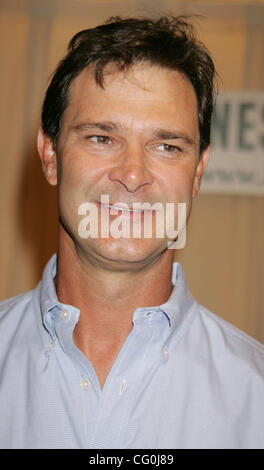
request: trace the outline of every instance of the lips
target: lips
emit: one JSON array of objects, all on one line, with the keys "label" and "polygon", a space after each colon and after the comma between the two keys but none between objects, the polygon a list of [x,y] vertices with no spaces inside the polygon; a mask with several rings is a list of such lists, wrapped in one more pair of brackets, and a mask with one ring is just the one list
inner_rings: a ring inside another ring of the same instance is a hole
[{"label": "lips", "polygon": [[110,205],[108,205],[102,204],[102,207],[107,208],[110,210],[111,210],[128,213],[140,213],[145,212],[150,213],[154,211],[150,210],[148,210],[129,208],[129,206],[127,205],[122,206],[121,204],[115,205],[116,204]]},{"label": "lips", "polygon": [[[107,210],[110,215],[129,215],[127,216],[136,215],[140,215],[142,216],[148,214],[152,214],[157,211],[155,211],[150,209],[138,208],[131,207],[131,205],[125,203],[121,203],[105,204],[97,201],[97,205],[103,210]],[[138,202],[137,205],[141,205]]]}]

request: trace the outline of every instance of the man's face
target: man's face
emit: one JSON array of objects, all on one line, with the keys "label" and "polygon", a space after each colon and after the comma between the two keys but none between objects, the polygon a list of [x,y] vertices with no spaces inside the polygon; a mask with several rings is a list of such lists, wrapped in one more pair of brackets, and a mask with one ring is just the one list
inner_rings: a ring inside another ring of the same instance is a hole
[{"label": "man's face", "polygon": [[[124,73],[106,68],[104,76],[104,88],[100,87],[94,80],[94,70],[86,69],[74,80],[70,88],[68,105],[65,112],[54,158],[57,158],[59,207],[60,217],[76,246],[86,256],[91,257],[99,262],[123,265],[147,262],[153,260],[166,250],[168,239],[166,232],[162,238],[155,237],[155,224],[157,213],[153,211],[143,213],[131,210],[133,203],[159,203],[165,208],[166,203],[186,202],[187,218],[190,212],[192,198],[198,193],[200,180],[207,159],[208,149],[204,152],[199,161],[199,132],[197,110],[197,100],[191,83],[180,73],[156,66],[145,64],[137,64]],[[78,213],[79,205],[87,202],[94,204],[98,212],[99,234],[97,238],[82,238],[77,231],[82,217]],[[118,217],[119,222],[131,226],[141,224],[142,229],[140,237],[118,238],[110,235],[107,239],[100,237],[100,221],[109,219],[110,225]],[[144,222],[153,226],[151,237],[145,238],[143,231]],[[102,194],[109,197],[109,207],[100,204]],[[118,210],[113,216],[113,206],[122,209],[122,202],[129,211]],[[177,229],[177,203],[175,209],[175,224]]]}]

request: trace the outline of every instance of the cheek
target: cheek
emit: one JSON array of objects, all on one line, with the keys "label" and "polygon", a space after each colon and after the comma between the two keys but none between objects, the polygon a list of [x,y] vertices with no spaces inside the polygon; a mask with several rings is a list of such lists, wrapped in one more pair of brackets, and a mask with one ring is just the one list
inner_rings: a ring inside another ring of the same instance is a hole
[{"label": "cheek", "polygon": [[79,218],[78,213],[79,207],[81,203],[86,202],[86,193],[85,189],[89,182],[88,177],[89,173],[79,160],[72,155],[64,154],[60,167],[60,172],[58,184],[58,201],[60,216],[66,226],[74,231],[74,226],[77,227]]},{"label": "cheek", "polygon": [[71,194],[74,199],[80,197],[86,197],[91,189],[96,187],[97,184],[104,172],[100,165],[95,165],[91,160],[88,155],[78,153],[73,153],[65,154],[61,166],[60,178],[59,182],[61,191],[65,194]]},{"label": "cheek", "polygon": [[163,185],[165,193],[170,201],[187,202],[191,199],[193,182],[194,181],[195,169],[191,168],[180,167],[176,171],[172,172],[167,178],[163,180]]}]

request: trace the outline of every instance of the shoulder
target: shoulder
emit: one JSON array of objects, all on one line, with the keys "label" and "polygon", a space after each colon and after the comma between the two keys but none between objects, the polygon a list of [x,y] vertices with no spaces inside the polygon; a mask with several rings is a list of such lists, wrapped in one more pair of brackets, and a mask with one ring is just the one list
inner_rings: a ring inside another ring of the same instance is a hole
[{"label": "shoulder", "polygon": [[259,351],[260,354],[264,354],[264,345],[253,338],[232,324],[210,311],[206,308],[200,305],[199,308],[199,312],[201,320],[204,321],[213,334],[217,335],[221,335],[223,339],[228,338],[234,342],[238,345],[240,345],[244,348],[255,349],[253,350]]},{"label": "shoulder", "polygon": [[34,290],[32,290],[7,299],[0,302],[0,328],[1,340],[0,349],[2,350],[9,345],[12,340],[16,337],[27,337],[34,328],[35,322],[35,313],[33,303]]},{"label": "shoulder", "polygon": [[213,361],[221,367],[225,368],[229,373],[234,370],[234,374],[248,370],[259,375],[264,379],[264,345],[248,335],[227,321],[216,315],[203,306],[199,305],[198,310],[198,314],[194,323],[195,334],[198,340],[200,337],[199,353],[204,356],[211,357]]},{"label": "shoulder", "polygon": [[29,291],[7,299],[0,301],[0,322],[5,317],[7,313],[12,311],[14,312],[21,313],[28,305],[31,301],[33,296],[34,290]]}]

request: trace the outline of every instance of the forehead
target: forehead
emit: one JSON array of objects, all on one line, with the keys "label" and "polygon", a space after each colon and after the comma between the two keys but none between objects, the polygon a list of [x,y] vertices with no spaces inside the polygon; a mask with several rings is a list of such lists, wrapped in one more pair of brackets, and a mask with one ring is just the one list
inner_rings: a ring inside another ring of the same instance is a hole
[{"label": "forehead", "polygon": [[144,63],[132,65],[128,70],[120,71],[109,65],[104,68],[103,87],[98,84],[95,79],[95,68],[91,66],[82,71],[73,81],[69,89],[68,102],[64,117],[68,121],[75,122],[80,119],[95,118],[100,118],[101,113],[108,119],[121,118],[127,119],[133,115],[133,120],[144,121],[145,125],[149,122],[154,120],[170,119],[178,121],[194,121],[197,126],[198,122],[198,116],[196,95],[192,84],[182,73],[158,66]]}]

